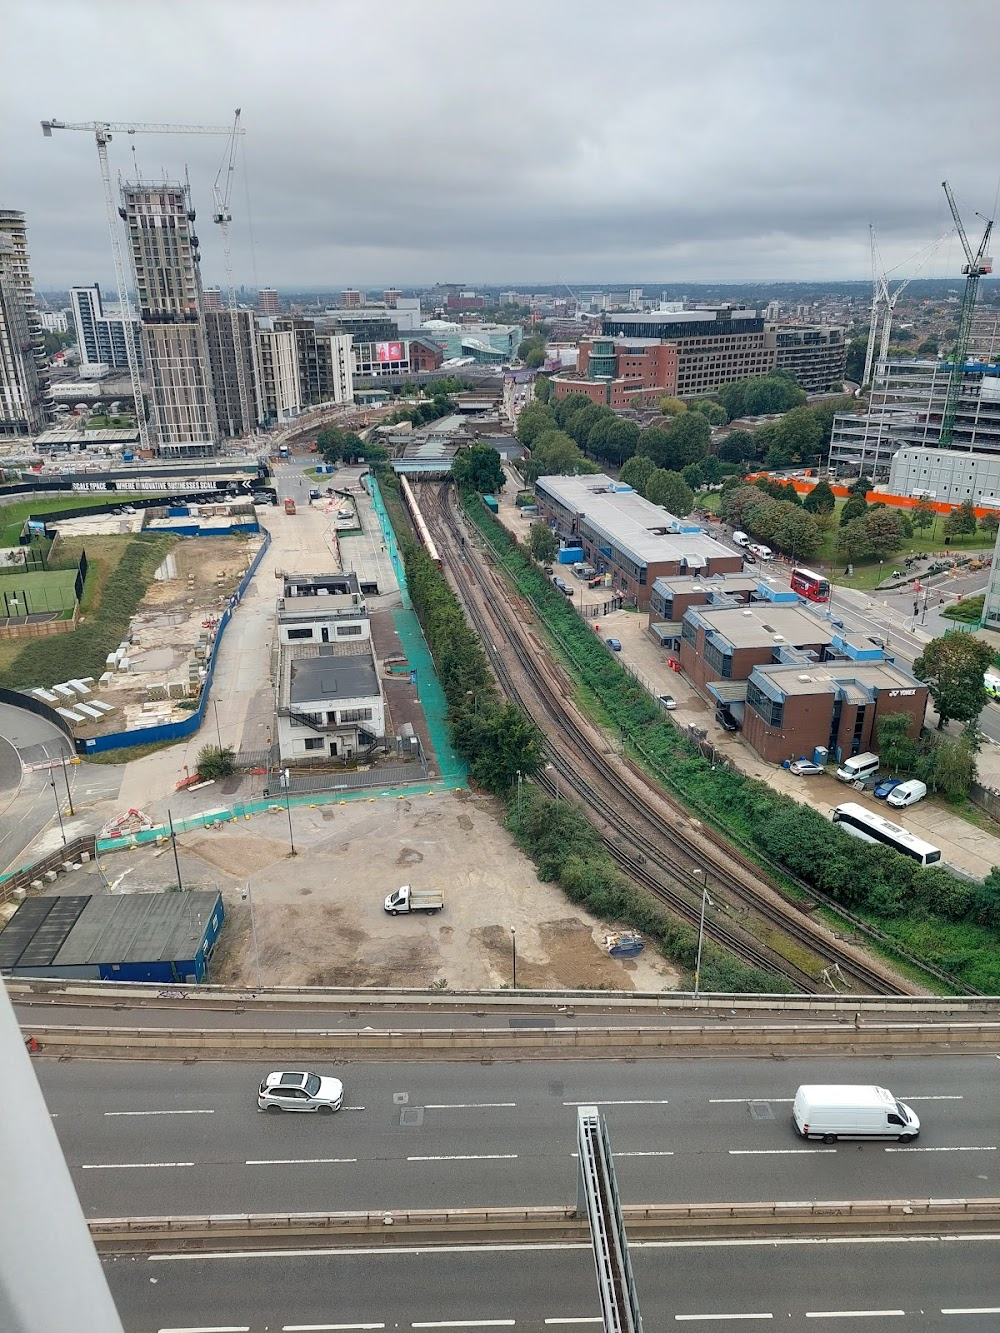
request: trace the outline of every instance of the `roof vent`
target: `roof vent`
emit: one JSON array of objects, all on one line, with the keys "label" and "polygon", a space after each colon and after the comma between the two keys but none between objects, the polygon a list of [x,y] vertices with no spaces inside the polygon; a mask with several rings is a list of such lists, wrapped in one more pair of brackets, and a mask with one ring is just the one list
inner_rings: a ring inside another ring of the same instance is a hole
[{"label": "roof vent", "polygon": [[752,616],[753,612],[749,609],[745,609],[742,614],[746,617]]},{"label": "roof vent", "polygon": [[764,623],[762,627],[765,630],[772,633],[775,633],[774,627],[768,624]]},{"label": "roof vent", "polygon": [[780,634],[774,634],[773,637],[774,642],[781,643],[779,642],[784,642],[784,637]]},{"label": "roof vent", "polygon": [[813,679],[807,674],[798,674],[798,680],[804,683],[809,682]]}]

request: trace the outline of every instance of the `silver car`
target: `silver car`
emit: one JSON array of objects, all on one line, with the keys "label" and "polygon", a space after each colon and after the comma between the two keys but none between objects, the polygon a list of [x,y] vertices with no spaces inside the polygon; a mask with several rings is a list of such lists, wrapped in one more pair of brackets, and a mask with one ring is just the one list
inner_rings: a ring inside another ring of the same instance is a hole
[{"label": "silver car", "polygon": [[340,1109],[343,1099],[343,1085],[340,1080],[306,1071],[279,1071],[268,1074],[260,1085],[257,1100],[259,1110],[278,1111],[316,1111],[331,1113]]}]

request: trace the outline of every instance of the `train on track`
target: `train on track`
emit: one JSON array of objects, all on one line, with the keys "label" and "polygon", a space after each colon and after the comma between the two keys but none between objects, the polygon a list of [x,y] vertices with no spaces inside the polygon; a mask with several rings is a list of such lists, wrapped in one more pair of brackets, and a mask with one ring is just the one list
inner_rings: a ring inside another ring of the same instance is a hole
[{"label": "train on track", "polygon": [[442,560],[420,508],[409,481],[405,476],[400,476],[401,489],[406,507],[414,524],[418,537],[426,552],[438,567],[442,568]]}]

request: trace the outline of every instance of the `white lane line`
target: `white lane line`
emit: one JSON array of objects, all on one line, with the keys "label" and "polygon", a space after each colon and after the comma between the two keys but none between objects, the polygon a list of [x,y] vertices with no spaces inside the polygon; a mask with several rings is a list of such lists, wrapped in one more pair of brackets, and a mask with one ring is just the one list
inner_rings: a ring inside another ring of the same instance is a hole
[{"label": "white lane line", "polygon": [[515,1325],[515,1319],[484,1319],[482,1320],[465,1320],[418,1322],[411,1323],[410,1327],[414,1329],[462,1328],[473,1328],[506,1327]]},{"label": "white lane line", "polygon": [[728,1150],[729,1155],[789,1155],[819,1153],[837,1153],[837,1148],[798,1148],[796,1149],[772,1150]]},{"label": "white lane line", "polygon": [[997,1151],[997,1146],[958,1146],[954,1147],[888,1147],[883,1150],[889,1152],[955,1152],[978,1151]]},{"label": "white lane line", "polygon": [[603,1324],[603,1316],[595,1317],[550,1317],[544,1319],[544,1325],[560,1325]]},{"label": "white lane line", "polygon": [[587,1101],[566,1101],[561,1104],[565,1107],[579,1107],[593,1105],[605,1106],[628,1105],[666,1105],[670,1103],[665,1099],[649,1099],[611,1100],[595,1098]]},{"label": "white lane line", "polygon": [[[430,1156],[408,1156],[405,1160],[414,1162],[457,1161],[480,1160],[513,1160],[517,1158],[517,1154],[486,1154],[484,1155],[452,1155]],[[423,1325],[431,1328],[438,1325]]]},{"label": "white lane line", "polygon": [[623,1151],[611,1154],[614,1157],[660,1157],[673,1156],[675,1152],[664,1150],[654,1150],[650,1151]]},{"label": "white lane line", "polygon": [[194,1162],[149,1162],[145,1163],[124,1163],[102,1164],[82,1164],[81,1169],[145,1169],[194,1167]]},{"label": "white lane line", "polygon": [[897,1317],[904,1316],[906,1312],[900,1309],[894,1310],[832,1311],[806,1312],[806,1318],[844,1318],[867,1317]]},{"label": "white lane line", "polygon": [[929,1095],[927,1096],[909,1096],[905,1098],[905,1102],[916,1101],[964,1100],[964,1095]]},{"label": "white lane line", "polygon": [[103,1113],[105,1117],[163,1116],[172,1115],[215,1114],[214,1109],[188,1109],[184,1110],[153,1110],[131,1111],[109,1111]]},{"label": "white lane line", "polygon": [[765,1319],[769,1320],[773,1318],[773,1313],[730,1313],[728,1314],[689,1314],[683,1315],[679,1314],[674,1316],[675,1321],[699,1321],[722,1320],[754,1320]]},{"label": "white lane line", "polygon": [[424,1103],[424,1109],[484,1109],[513,1108],[517,1104],[513,1102],[504,1102],[502,1103],[470,1103],[448,1104],[436,1104]]},{"label": "white lane line", "polygon": [[745,1096],[747,1097],[730,1098],[709,1099],[709,1104],[733,1104],[757,1101],[793,1104],[794,1098],[777,1098],[766,1096]]},{"label": "white lane line", "polygon": [[358,1106],[353,1105],[349,1106],[342,1106],[341,1111],[352,1111],[354,1112],[363,1111],[366,1109],[364,1106]]},{"label": "white lane line", "polygon": [[284,1325],[281,1333],[325,1333],[332,1330],[380,1330],[386,1327],[384,1323],[342,1323],[332,1324]]},{"label": "white lane line", "polygon": [[358,1159],[354,1158],[349,1159],[329,1158],[317,1158],[313,1159],[249,1159],[245,1161],[245,1165],[279,1165],[302,1164],[341,1164],[356,1163]]},{"label": "white lane line", "polygon": [[1000,1306],[995,1307],[970,1307],[942,1308],[941,1313],[945,1315],[992,1314],[1000,1313]]}]

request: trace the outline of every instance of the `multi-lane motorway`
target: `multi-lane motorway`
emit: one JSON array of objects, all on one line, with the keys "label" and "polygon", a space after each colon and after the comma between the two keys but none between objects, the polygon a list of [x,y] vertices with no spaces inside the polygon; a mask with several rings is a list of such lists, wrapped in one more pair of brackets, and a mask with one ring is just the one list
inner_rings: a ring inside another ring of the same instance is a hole
[{"label": "multi-lane motorway", "polygon": [[[147,1215],[562,1204],[575,1200],[575,1125],[577,1104],[600,1103],[607,1116],[624,1203],[954,1197],[995,1195],[1000,1158],[1000,1126],[996,1113],[1000,1064],[995,1057],[940,1056],[919,1058],[679,1059],[586,1062],[349,1064],[335,1070],[345,1079],[345,1108],[334,1117],[260,1114],[254,1098],[262,1068],[242,1063],[39,1062],[35,1067],[84,1208],[89,1216]],[[790,1125],[791,1098],[803,1081],[880,1082],[914,1105],[925,1127],[915,1145],[802,1143]]]},{"label": "multi-lane motorway", "polygon": [[[242,1257],[164,1256],[106,1259],[105,1271],[128,1333],[174,1330],[239,1333],[303,1330],[513,1329],[518,1333],[599,1333],[601,1323],[591,1254],[584,1244],[555,1244],[542,1247],[514,1246],[257,1254]],[[994,1333],[1000,1325],[1000,1236],[915,1238],[885,1237],[851,1240],[640,1242],[631,1251],[645,1333],[701,1328],[727,1333],[747,1327],[768,1327],[797,1332],[846,1329],[853,1333]]]}]

